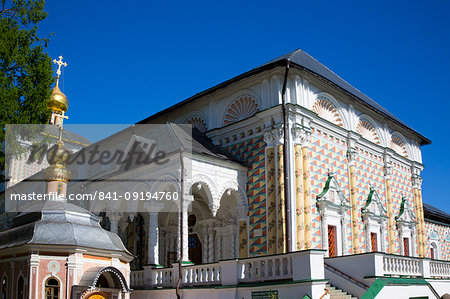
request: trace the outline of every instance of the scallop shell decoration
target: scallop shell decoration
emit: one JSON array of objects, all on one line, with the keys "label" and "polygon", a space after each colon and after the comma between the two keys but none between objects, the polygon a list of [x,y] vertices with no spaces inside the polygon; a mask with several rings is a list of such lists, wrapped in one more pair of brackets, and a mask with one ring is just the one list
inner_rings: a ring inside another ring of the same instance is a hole
[{"label": "scallop shell decoration", "polygon": [[203,118],[196,116],[195,116],[187,120],[187,124],[191,124],[192,126],[193,127],[197,129],[201,132],[203,133],[207,131],[207,126],[205,121]]},{"label": "scallop shell decoration", "polygon": [[224,125],[230,124],[250,117],[260,110],[256,101],[253,97],[248,95],[244,95],[235,100],[228,108],[225,115],[224,120]]},{"label": "scallop shell decoration", "polygon": [[314,112],[316,112],[320,117],[329,121],[341,127],[343,126],[343,123],[341,118],[337,110],[333,104],[325,97],[319,97],[316,101],[312,108]]},{"label": "scallop shell decoration", "polygon": [[356,130],[362,137],[374,143],[379,144],[380,144],[380,140],[378,135],[373,125],[369,122],[365,120],[361,120],[358,124]]},{"label": "scallop shell decoration", "polygon": [[393,136],[390,144],[391,149],[398,153],[398,154],[407,158],[409,158],[408,157],[405,144],[399,136]]}]

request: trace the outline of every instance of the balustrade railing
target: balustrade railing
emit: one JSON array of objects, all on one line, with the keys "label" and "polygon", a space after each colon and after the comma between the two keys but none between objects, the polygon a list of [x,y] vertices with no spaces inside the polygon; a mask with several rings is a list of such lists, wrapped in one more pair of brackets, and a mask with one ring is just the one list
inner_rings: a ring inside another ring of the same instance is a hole
[{"label": "balustrade railing", "polygon": [[430,276],[433,277],[440,277],[449,278],[450,276],[450,264],[449,262],[437,261],[434,260],[430,261]]},{"label": "balustrade railing", "polygon": [[130,285],[134,287],[140,287],[145,286],[145,283],[144,270],[135,270],[137,271],[132,271],[130,277]]},{"label": "balustrade railing", "polygon": [[173,286],[174,282],[174,275],[173,268],[161,268],[159,269],[154,269],[152,270],[153,278],[153,286],[158,287],[166,287]]},{"label": "balustrade railing", "polygon": [[221,283],[220,268],[219,263],[215,263],[211,264],[207,264],[190,266],[183,267],[182,274],[182,284],[186,286],[207,285],[220,285]]},{"label": "balustrade railing", "polygon": [[239,282],[250,282],[263,281],[280,280],[292,278],[292,255],[275,255],[277,256],[257,257],[259,258],[246,259],[239,262],[240,271],[239,272]]},{"label": "balustrade railing", "polygon": [[383,269],[384,275],[402,275],[421,276],[422,274],[421,263],[419,259],[400,256],[389,255],[385,255],[383,258]]}]

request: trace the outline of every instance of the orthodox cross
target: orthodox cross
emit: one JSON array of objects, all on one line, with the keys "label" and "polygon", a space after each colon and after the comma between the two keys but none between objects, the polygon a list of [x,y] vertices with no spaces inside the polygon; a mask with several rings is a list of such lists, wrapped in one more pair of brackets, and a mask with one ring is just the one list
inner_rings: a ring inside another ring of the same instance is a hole
[{"label": "orthodox cross", "polygon": [[59,56],[59,60],[54,59],[53,62],[53,63],[58,64],[58,68],[56,72],[57,74],[57,82],[59,82],[59,80],[61,73],[61,68],[62,66],[67,67],[67,63],[66,63],[62,61],[63,57],[61,56]]}]

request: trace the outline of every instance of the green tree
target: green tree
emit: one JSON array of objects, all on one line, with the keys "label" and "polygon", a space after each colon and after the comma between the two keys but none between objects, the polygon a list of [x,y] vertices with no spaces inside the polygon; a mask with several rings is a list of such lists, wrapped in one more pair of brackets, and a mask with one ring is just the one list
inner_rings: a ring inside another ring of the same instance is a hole
[{"label": "green tree", "polygon": [[38,28],[37,24],[46,18],[47,14],[44,10],[45,0],[1,0],[0,13],[0,98],[1,102],[0,113],[0,123],[1,127],[0,134],[1,149],[0,158],[0,173],[4,173],[5,165],[5,124],[38,124],[47,123],[50,115],[47,105],[47,100],[51,95],[51,86],[54,81],[52,74],[52,60],[44,50],[47,46],[48,38],[39,38],[37,34]]}]

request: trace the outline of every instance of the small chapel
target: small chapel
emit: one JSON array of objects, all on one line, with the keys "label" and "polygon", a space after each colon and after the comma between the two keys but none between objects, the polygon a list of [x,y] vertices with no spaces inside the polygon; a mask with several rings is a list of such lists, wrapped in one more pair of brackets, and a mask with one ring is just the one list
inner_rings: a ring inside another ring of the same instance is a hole
[{"label": "small chapel", "polygon": [[[73,144],[69,151],[75,153],[83,150],[114,151],[129,155],[134,149],[146,155],[153,146],[166,153],[168,164],[162,166],[133,164],[125,170],[118,159],[106,165],[65,165],[63,160],[52,160],[27,176],[17,171],[27,157],[12,159],[7,193],[37,192],[43,190],[69,197],[73,195],[94,196],[100,192],[117,195],[170,193],[180,195],[180,204],[167,207],[160,204],[121,206],[118,202],[105,205],[96,201],[71,203],[64,201],[44,203],[39,213],[20,212],[14,217],[2,217],[3,230],[0,234],[0,276],[2,280],[1,294],[13,298],[93,298],[314,298],[443,298],[450,293],[450,214],[428,204],[422,197],[422,160],[421,147],[432,142],[347,82],[304,51],[298,49],[201,92],[95,143],[62,129],[68,106],[67,97],[59,90],[57,81],[50,103],[55,142],[51,149],[57,152],[67,143]],[[40,183],[26,184],[31,177]]]}]

